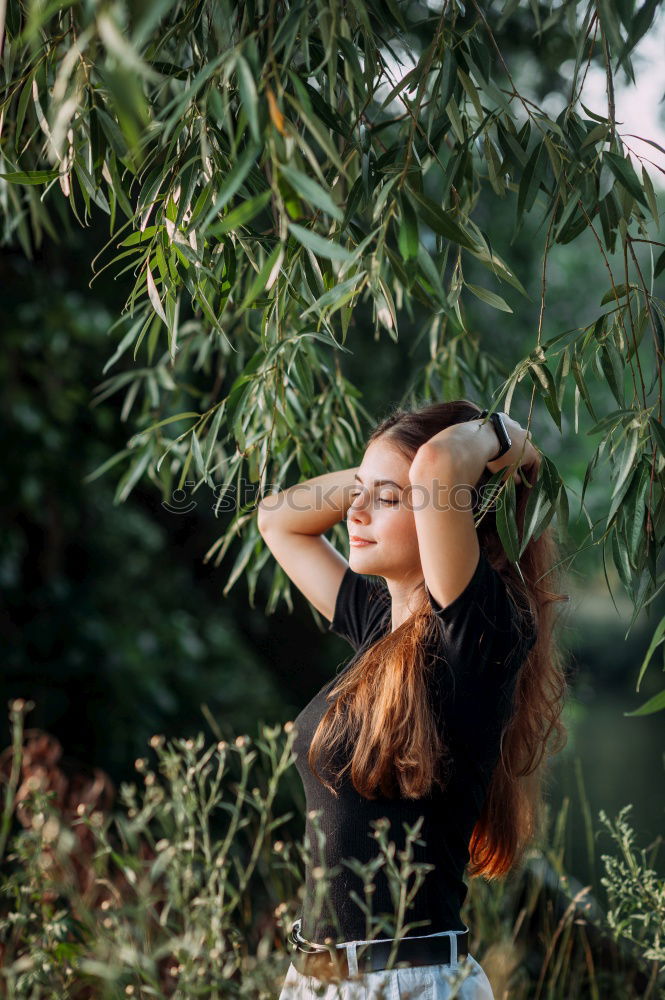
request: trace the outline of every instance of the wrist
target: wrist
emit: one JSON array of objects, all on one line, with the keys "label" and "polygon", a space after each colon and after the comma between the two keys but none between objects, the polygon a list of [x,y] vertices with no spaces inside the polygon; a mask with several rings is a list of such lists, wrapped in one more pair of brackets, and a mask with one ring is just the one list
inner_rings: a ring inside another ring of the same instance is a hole
[{"label": "wrist", "polygon": [[[481,424],[480,429],[485,435],[485,439],[489,453],[486,461],[486,465],[490,465],[495,461],[499,460],[499,452],[502,450],[502,442],[492,421],[488,420]],[[504,453],[500,458],[505,459],[508,453]]]},{"label": "wrist", "polygon": [[425,450],[431,452],[432,446],[439,445],[441,449],[452,455],[459,464],[471,462],[477,473],[476,479],[481,475],[483,470],[500,449],[501,444],[491,421],[478,418],[451,425],[430,439],[423,447],[423,454]]},{"label": "wrist", "polygon": [[[490,461],[494,462],[503,457],[511,448],[513,442],[506,426],[506,415],[496,411],[490,414],[489,419],[493,427],[499,446],[496,452],[490,457]],[[481,413],[481,418],[485,418],[488,414],[488,410],[484,409]]]}]

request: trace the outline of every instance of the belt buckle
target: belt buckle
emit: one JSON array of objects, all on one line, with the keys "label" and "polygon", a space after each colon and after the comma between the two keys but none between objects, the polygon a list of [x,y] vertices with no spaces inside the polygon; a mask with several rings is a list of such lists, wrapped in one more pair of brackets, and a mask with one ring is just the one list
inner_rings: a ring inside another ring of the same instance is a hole
[{"label": "belt buckle", "polygon": [[300,935],[301,919],[298,919],[293,923],[289,937],[292,944],[296,947],[298,951],[309,954],[315,954],[323,952],[327,952],[328,949],[323,945],[315,947]]},{"label": "belt buckle", "polygon": [[299,954],[294,956],[294,965],[304,974],[313,976],[323,982],[341,982],[348,973],[348,968],[345,949],[332,949],[325,945],[317,945],[304,939],[300,934],[302,920],[298,919],[293,924],[290,934],[290,939]]}]

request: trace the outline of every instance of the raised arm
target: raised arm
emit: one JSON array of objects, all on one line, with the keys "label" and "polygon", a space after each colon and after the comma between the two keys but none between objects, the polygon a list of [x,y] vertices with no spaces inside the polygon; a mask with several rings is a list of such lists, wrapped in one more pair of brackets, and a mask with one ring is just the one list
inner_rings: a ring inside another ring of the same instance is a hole
[{"label": "raised arm", "polygon": [[409,475],[420,557],[426,586],[441,608],[448,606],[466,589],[478,566],[480,547],[470,501],[471,495],[486,465],[492,473],[506,468],[505,481],[521,465],[527,466],[539,462],[539,455],[523,427],[503,414],[512,443],[511,448],[499,459],[490,461],[492,455],[496,454],[499,443],[492,424],[478,419],[452,425],[430,438],[417,452],[410,467]]},{"label": "raised arm", "polygon": [[266,495],[258,504],[258,528],[269,549],[294,584],[328,621],[332,621],[336,599],[342,578],[348,566],[348,562],[325,537],[324,533],[345,517],[351,502],[349,495],[355,484],[354,477],[357,467],[320,475],[273,494]]}]

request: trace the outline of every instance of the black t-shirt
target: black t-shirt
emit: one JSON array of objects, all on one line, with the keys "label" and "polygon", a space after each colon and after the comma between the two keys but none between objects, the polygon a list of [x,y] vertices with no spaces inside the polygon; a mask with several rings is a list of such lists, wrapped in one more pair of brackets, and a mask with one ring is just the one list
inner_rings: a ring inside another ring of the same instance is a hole
[{"label": "black t-shirt", "polygon": [[[468,845],[485,800],[492,774],[499,758],[501,732],[510,715],[516,675],[536,637],[534,621],[529,617],[527,630],[517,619],[517,612],[502,579],[482,551],[471,580],[454,601],[442,609],[427,589],[427,594],[438,621],[435,648],[426,649],[435,668],[428,673],[428,689],[443,740],[454,757],[444,792],[436,784],[428,796],[417,799],[364,798],[353,788],[348,770],[339,785],[337,799],[309,769],[307,755],[313,734],[329,704],[324,697],[338,679],[339,674],[324,686],[294,720],[296,766],[305,787],[306,809],[305,841],[314,858],[306,868],[301,933],[310,940],[321,944],[328,935],[336,941],[366,940],[366,917],[351,896],[352,890],[364,901],[363,881],[341,860],[355,858],[364,863],[377,856],[378,845],[369,822],[385,816],[390,822],[387,839],[395,842],[397,853],[406,847],[405,822],[412,826],[421,815],[425,818],[418,837],[425,845],[413,844],[413,861],[434,864],[433,870],[427,872],[404,921],[430,921],[408,932],[413,936],[466,928],[459,915],[468,890],[462,876],[469,860]],[[347,640],[356,652],[343,669],[344,673],[365,650],[391,630],[391,600],[386,584],[348,569],[343,576],[329,629]],[[372,914],[396,914],[387,878],[382,868],[373,877]],[[328,869],[339,865],[339,873],[331,879],[319,918],[314,920],[313,905],[317,884],[311,872],[322,859]],[[319,810],[318,826],[325,835],[325,855],[321,855],[309,811]],[[335,913],[342,933],[337,932],[330,913]]]}]

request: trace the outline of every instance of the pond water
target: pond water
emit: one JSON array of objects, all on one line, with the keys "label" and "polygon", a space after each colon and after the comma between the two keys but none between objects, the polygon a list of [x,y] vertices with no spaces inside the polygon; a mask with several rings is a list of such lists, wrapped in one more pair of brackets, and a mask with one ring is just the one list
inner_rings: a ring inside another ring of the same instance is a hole
[{"label": "pond water", "polygon": [[[568,745],[551,763],[547,787],[551,813],[551,828],[567,795],[570,801],[565,837],[565,865],[570,874],[604,894],[597,877],[604,875],[601,853],[618,855],[618,849],[598,814],[602,808],[613,823],[620,809],[630,803],[633,807],[626,819],[635,832],[635,848],[648,848],[657,837],[665,835],[665,711],[643,716],[626,717],[624,713],[633,711],[665,687],[663,672],[663,646],[658,648],[646,671],[638,692],[634,691],[639,671],[657,624],[665,608],[654,608],[649,619],[643,613],[630,635],[626,637],[632,607],[625,601],[617,602],[621,616],[617,616],[603,580],[604,593],[592,586],[585,595],[574,594],[567,622],[575,621],[575,628],[564,627],[570,650],[566,656],[573,669],[568,700],[563,718],[568,730]],[[665,870],[665,844],[660,845],[652,866],[662,874]],[[580,778],[583,783],[589,814],[586,822],[580,791]],[[592,845],[589,841],[588,826],[593,831]]]},{"label": "pond water", "polygon": [[[598,815],[603,809],[613,823],[620,809],[631,802],[633,806],[626,820],[635,831],[635,846],[647,848],[657,836],[665,834],[665,767],[663,761],[664,716],[662,712],[650,716],[626,718],[623,713],[630,709],[633,698],[608,692],[597,696],[591,705],[580,701],[573,694],[563,720],[569,725],[569,743],[552,764],[549,791],[552,822],[561,809],[565,795],[570,798],[565,838],[565,864],[569,872],[585,884],[597,884],[597,875],[605,873],[600,857],[603,853],[617,854],[614,842]],[[579,788],[579,773],[582,779],[594,836],[595,872],[587,840],[587,829]],[[665,843],[656,854],[655,869],[665,873]]]}]

